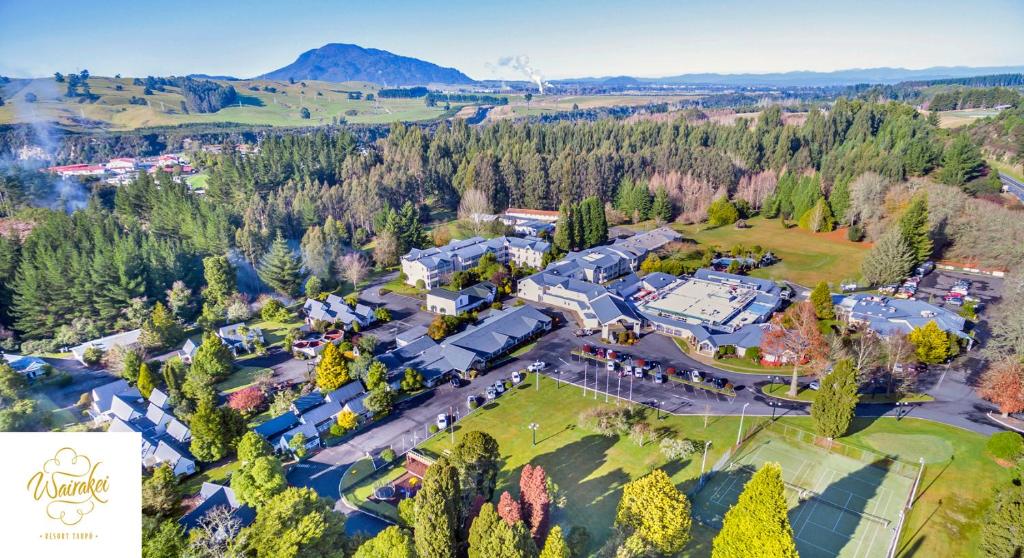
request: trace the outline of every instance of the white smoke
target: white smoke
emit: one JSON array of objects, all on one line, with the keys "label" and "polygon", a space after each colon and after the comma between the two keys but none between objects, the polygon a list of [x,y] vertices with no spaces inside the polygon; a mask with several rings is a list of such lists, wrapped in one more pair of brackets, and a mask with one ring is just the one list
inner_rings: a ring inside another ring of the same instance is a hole
[{"label": "white smoke", "polygon": [[510,67],[520,72],[530,80],[537,85],[540,94],[544,94],[544,87],[548,85],[545,81],[542,73],[531,65],[529,57],[525,55],[518,55],[516,56],[508,56],[499,58],[497,62],[497,66],[502,67]]}]

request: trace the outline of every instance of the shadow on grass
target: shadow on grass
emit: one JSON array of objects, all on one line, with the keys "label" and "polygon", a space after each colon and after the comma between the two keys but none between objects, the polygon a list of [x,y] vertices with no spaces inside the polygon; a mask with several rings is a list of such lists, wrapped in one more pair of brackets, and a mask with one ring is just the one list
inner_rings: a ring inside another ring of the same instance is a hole
[{"label": "shadow on grass", "polygon": [[907,557],[913,556],[922,545],[926,537],[924,536],[918,538],[918,536],[923,529],[932,519],[943,505],[941,498],[934,508],[925,519],[912,534],[907,539],[909,542],[896,551],[898,556]]},{"label": "shadow on grass", "polygon": [[950,459],[936,475],[929,481],[927,485],[920,490],[911,505],[918,503],[917,502],[934,484],[945,472],[948,469],[955,459],[955,453]]},{"label": "shadow on grass", "polygon": [[805,556],[820,553],[837,556],[849,545],[859,544],[853,538],[860,523],[872,520],[864,516],[868,503],[875,497],[887,473],[883,463],[866,465],[829,484],[821,493],[803,500],[794,508],[790,510],[789,516],[795,533],[798,550]]}]

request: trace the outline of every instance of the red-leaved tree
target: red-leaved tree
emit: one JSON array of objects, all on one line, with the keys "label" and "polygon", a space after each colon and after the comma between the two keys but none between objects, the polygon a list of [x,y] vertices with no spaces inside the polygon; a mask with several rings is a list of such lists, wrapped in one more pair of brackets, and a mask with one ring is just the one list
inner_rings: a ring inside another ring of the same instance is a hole
[{"label": "red-leaved tree", "polygon": [[498,515],[510,525],[513,525],[523,519],[522,510],[519,502],[512,497],[506,490],[501,494],[497,508]]},{"label": "red-leaved tree", "polygon": [[1009,358],[994,363],[984,374],[978,391],[980,396],[996,404],[1004,417],[1010,414],[1024,411],[1024,366],[1020,362]]},{"label": "red-leaved tree", "polygon": [[244,414],[250,413],[260,408],[265,404],[266,398],[264,393],[258,386],[251,386],[232,393],[228,396],[228,406]]},{"label": "red-leaved tree", "polygon": [[549,515],[550,496],[548,492],[546,472],[541,466],[533,466],[526,464],[522,471],[520,481],[520,502],[522,513],[533,537],[538,546],[542,546],[547,534]]},{"label": "red-leaved tree", "polygon": [[775,354],[781,359],[787,357],[793,359],[793,370],[789,396],[796,396],[798,389],[798,366],[803,363],[819,368],[828,354],[829,345],[819,330],[817,316],[813,305],[808,301],[802,301],[794,304],[783,313],[776,315],[772,321],[772,327],[765,334],[761,344],[762,354]]}]

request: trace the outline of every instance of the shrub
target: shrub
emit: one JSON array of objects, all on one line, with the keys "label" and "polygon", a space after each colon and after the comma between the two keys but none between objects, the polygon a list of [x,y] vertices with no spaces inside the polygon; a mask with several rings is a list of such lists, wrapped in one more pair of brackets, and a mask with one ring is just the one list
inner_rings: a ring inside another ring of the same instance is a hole
[{"label": "shrub", "polygon": [[759,347],[751,347],[745,350],[745,355],[751,362],[758,363],[761,359],[761,353]]},{"label": "shrub", "polygon": [[494,301],[491,305],[490,307],[495,310],[500,310],[503,308],[503,304],[499,301]]},{"label": "shrub", "polygon": [[474,399],[475,400],[470,401],[468,406],[471,410],[479,407],[479,403],[478,401]]},{"label": "shrub", "polygon": [[1024,438],[1019,433],[1010,431],[994,433],[987,442],[986,447],[987,451],[996,458],[1009,461],[1015,460],[1021,457],[1024,452]]},{"label": "shrub", "polygon": [[426,290],[426,284],[424,280],[422,279],[418,279],[415,284],[415,287],[419,290]]},{"label": "shrub", "polygon": [[384,449],[380,454],[380,458],[386,462],[390,463],[396,459],[396,453],[393,449],[389,447]]},{"label": "shrub", "polygon": [[672,460],[684,458],[694,453],[698,450],[698,445],[695,441],[687,439],[680,439],[664,438],[660,444],[660,449],[663,455],[668,459]]},{"label": "shrub", "polygon": [[83,354],[83,360],[87,366],[96,366],[102,361],[104,354],[103,350],[97,347],[88,347]]},{"label": "shrub", "polygon": [[435,434],[439,431],[439,427],[435,424],[431,424],[428,429],[431,434]]},{"label": "shrub", "polygon": [[847,239],[854,242],[858,242],[862,241],[865,235],[864,230],[858,225],[853,225],[848,228],[847,233]]}]

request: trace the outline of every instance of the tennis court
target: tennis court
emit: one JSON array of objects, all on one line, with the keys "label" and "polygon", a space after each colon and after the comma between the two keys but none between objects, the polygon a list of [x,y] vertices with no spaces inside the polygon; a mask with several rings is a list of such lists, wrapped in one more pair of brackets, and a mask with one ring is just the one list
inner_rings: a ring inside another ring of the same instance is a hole
[{"label": "tennis court", "polygon": [[713,475],[703,488],[693,498],[694,516],[704,524],[719,528],[726,512],[736,501],[746,482],[764,462],[777,462],[782,466],[787,498],[790,508],[789,517],[801,557],[836,556],[847,558],[885,557],[893,538],[901,510],[912,488],[915,479],[880,466],[828,451],[823,448],[786,437],[766,429],[747,442],[725,467]]}]

